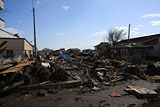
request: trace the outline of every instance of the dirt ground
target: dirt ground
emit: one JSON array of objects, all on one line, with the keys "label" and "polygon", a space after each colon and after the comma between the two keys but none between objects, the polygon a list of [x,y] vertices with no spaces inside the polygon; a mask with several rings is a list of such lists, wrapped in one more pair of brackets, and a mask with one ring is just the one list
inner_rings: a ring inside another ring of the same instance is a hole
[{"label": "dirt ground", "polygon": [[[125,92],[124,90],[126,87],[126,86],[131,84],[134,85],[142,86],[148,88],[152,90],[156,89],[160,84],[160,83],[150,83],[146,81],[142,80],[139,80],[135,81],[129,81],[123,84],[114,86],[109,86],[105,89],[101,90],[97,92],[92,91],[88,91],[88,89],[82,89],[80,92],[80,88],[72,89],[59,89],[57,93],[51,94],[52,93],[47,93],[47,96],[41,97],[37,97],[37,91],[24,92],[20,92],[16,93],[0,98],[0,107],[135,107],[147,102],[147,99],[137,99],[134,95],[130,95]],[[112,92],[120,93],[121,97],[112,97],[109,95]]]}]

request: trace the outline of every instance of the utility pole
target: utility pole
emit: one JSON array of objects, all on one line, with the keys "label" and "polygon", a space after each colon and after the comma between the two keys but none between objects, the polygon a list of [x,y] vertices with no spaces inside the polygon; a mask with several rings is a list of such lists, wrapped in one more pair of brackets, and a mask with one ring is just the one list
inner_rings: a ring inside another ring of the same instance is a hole
[{"label": "utility pole", "polygon": [[36,30],[35,17],[35,11],[34,4],[33,0],[32,0],[32,4],[33,12],[33,21],[34,33],[34,43],[35,53],[35,57],[37,57],[37,52],[36,39]]},{"label": "utility pole", "polygon": [[131,25],[129,23],[128,34],[128,45],[130,43],[129,38],[130,40],[130,27]]},{"label": "utility pole", "polygon": [[[128,46],[130,42],[129,38],[130,40],[130,27],[131,25],[129,23],[128,32]],[[128,57],[128,61],[129,61],[131,49],[132,48],[128,48],[128,55],[127,53]]]}]

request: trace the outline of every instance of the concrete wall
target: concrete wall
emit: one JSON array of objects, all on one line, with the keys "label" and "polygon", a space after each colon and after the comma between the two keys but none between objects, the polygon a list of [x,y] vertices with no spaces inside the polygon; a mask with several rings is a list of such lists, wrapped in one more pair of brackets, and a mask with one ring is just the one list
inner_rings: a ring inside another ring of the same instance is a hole
[{"label": "concrete wall", "polygon": [[0,0],[0,10],[3,10],[4,8],[4,1],[2,0]]},{"label": "concrete wall", "polygon": [[13,50],[13,54],[20,53],[23,55],[24,47],[24,40],[22,39],[0,39],[0,44],[1,44],[5,41],[7,41],[7,43],[2,47],[0,49],[2,49],[6,47],[7,47],[5,51],[1,54],[0,55],[1,56],[5,57],[6,55],[7,57],[7,50]]},{"label": "concrete wall", "polygon": [[7,32],[2,29],[0,29],[0,38],[19,38]]},{"label": "concrete wall", "polygon": [[[126,48],[122,48],[120,49],[111,49],[111,58],[114,58],[122,60],[131,61],[141,61],[146,59],[146,52],[148,52],[147,49],[137,49],[139,48],[130,50]],[[132,55],[131,53],[132,50]],[[143,56],[142,54],[143,51]],[[114,53],[115,52],[117,53]]]},{"label": "concrete wall", "polygon": [[24,42],[24,48],[25,52],[29,57],[33,55],[33,48],[25,39]]},{"label": "concrete wall", "polygon": [[[127,60],[130,61],[141,61],[146,59],[146,54],[147,50],[145,49],[141,49],[135,48],[137,49],[121,49],[121,59]],[[123,53],[123,54],[122,55],[122,53]],[[132,54],[131,55],[131,53],[132,53]]]}]

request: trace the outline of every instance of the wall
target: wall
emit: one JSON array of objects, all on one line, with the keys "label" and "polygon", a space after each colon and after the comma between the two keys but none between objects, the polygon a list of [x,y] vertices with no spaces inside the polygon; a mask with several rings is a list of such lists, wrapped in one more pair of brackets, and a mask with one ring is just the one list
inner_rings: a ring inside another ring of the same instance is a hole
[{"label": "wall", "polygon": [[154,48],[152,52],[152,55],[155,56],[156,56],[160,57],[160,37],[158,37],[158,44],[154,45],[153,44]]},{"label": "wall", "polygon": [[5,41],[7,41],[7,43],[2,47],[0,49],[2,49],[6,47],[7,47],[5,51],[1,54],[0,55],[1,56],[5,57],[6,55],[7,57],[7,50],[13,50],[13,54],[20,53],[23,55],[24,47],[24,39],[0,39],[0,44],[4,42]]},{"label": "wall", "polygon": [[[146,59],[146,55],[147,49],[143,48],[136,48],[132,49],[121,49],[121,59],[127,60],[130,61],[142,61]],[[125,55],[124,53],[125,51],[126,53]],[[123,54],[122,53],[123,50]]]},{"label": "wall", "polygon": [[[126,48],[121,48],[119,49],[111,49],[111,58],[115,58],[120,60],[133,61],[141,61],[146,59],[146,55],[147,49],[143,48],[135,48],[131,50],[130,50]],[[114,51],[117,51],[117,53],[114,53]],[[142,53],[142,52],[144,52],[143,56]],[[132,50],[132,55],[131,53]]]},{"label": "wall", "polygon": [[33,55],[33,48],[25,39],[24,42],[24,48],[25,52],[29,57]]}]

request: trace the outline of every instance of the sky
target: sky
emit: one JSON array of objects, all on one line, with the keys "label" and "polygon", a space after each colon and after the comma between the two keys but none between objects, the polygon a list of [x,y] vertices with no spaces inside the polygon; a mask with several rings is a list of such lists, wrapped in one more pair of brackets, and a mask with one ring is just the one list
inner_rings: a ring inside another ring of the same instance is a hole
[{"label": "sky", "polygon": [[[145,36],[147,35],[160,33],[160,0],[33,0],[36,12],[36,24],[37,42],[37,46],[39,50],[45,48],[49,48],[54,50],[62,48],[73,48],[88,49],[88,48],[93,49],[95,48],[93,47],[101,42],[107,41],[106,40],[108,30],[113,29],[123,30],[127,32],[128,26],[131,23],[131,38]],[[4,0],[5,8],[4,12],[0,12],[0,17],[5,20],[5,29],[9,32],[14,34],[18,32],[21,38],[26,38],[30,43],[34,44],[33,31],[32,0]],[[124,39],[128,36],[126,35],[123,39]]]}]

